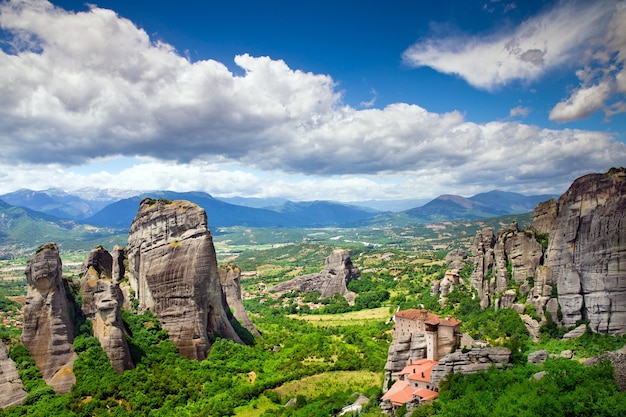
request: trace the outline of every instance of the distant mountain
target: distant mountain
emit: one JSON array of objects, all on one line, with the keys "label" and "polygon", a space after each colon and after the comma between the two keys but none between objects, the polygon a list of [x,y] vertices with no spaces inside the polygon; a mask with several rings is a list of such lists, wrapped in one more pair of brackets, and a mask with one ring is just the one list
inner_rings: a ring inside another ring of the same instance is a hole
[{"label": "distant mountain", "polygon": [[370,208],[365,208],[327,201],[314,201],[312,202],[288,202],[278,207],[271,208],[291,219],[291,221],[311,227],[321,227],[347,225],[355,223],[375,216],[380,212]]},{"label": "distant mountain", "polygon": [[79,224],[74,221],[62,219],[26,208],[14,206],[0,200],[0,258],[11,257],[15,255],[36,249],[41,244],[52,241],[57,242],[59,246],[67,250],[92,248],[97,244],[110,245],[123,244],[123,240],[116,235],[116,231],[109,228],[98,228],[91,226]]},{"label": "distant mountain", "polygon": [[496,190],[490,192],[478,194],[469,198],[453,195],[442,195],[422,206],[402,212],[411,217],[419,219],[423,222],[431,223],[459,219],[477,219],[519,213],[532,212],[538,203],[554,197],[550,195],[544,195],[526,196],[521,194]]},{"label": "distant mountain", "polygon": [[[77,190],[74,195],[58,189],[51,189],[40,191],[35,191],[27,189],[21,189],[14,192],[0,195],[0,199],[13,206],[23,207],[63,219],[76,220],[83,220],[93,215],[107,205],[118,199],[102,193],[95,194],[87,189],[82,192]],[[93,198],[82,198],[85,196],[90,196]]]},{"label": "distant mountain", "polygon": [[492,208],[492,209],[501,210],[511,214],[530,212],[533,211],[537,204],[559,196],[554,195],[539,195],[527,196],[517,193],[495,190],[489,192],[477,194],[469,199],[473,201]]},{"label": "distant mountain", "polygon": [[231,204],[249,207],[256,208],[266,208],[278,206],[285,204],[289,200],[282,198],[257,198],[235,197],[214,197],[223,201]]},{"label": "distant mountain", "polygon": [[242,206],[228,203],[203,192],[188,192],[182,193],[167,191],[157,191],[118,201],[106,207],[84,222],[95,225],[122,228],[128,228],[137,213],[140,201],[147,197],[174,200],[182,199],[193,202],[204,208],[207,213],[209,227],[247,226],[252,227],[312,227],[345,226],[360,220],[375,216],[377,213],[370,210],[328,202],[321,202],[299,203],[288,202],[271,210],[267,209]]}]

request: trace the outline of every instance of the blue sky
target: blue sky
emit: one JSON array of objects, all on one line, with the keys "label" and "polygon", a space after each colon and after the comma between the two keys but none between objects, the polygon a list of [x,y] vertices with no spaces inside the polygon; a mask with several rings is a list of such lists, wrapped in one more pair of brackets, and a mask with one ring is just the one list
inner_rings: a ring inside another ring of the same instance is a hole
[{"label": "blue sky", "polygon": [[79,1],[14,0],[0,3],[0,96],[8,98],[0,107],[0,192],[56,187],[71,190],[83,188],[202,190],[218,196],[279,197],[301,200],[429,199],[445,193],[468,196],[495,189],[531,194],[562,193],[576,176],[626,165],[626,71],[626,9],[623,1],[584,1],[328,1],[302,2],[274,1],[95,1],[91,7]]}]

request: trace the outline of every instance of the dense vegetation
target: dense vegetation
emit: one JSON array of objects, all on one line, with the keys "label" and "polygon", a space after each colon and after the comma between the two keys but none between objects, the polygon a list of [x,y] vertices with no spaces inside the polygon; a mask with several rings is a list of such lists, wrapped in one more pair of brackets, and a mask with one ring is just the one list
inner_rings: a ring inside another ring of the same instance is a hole
[{"label": "dense vegetation", "polygon": [[[496,345],[505,345],[513,350],[513,364],[510,369],[490,371],[470,376],[455,375],[444,381],[439,400],[432,405],[418,408],[412,416],[536,416],[611,416],[626,415],[626,396],[618,391],[612,367],[607,362],[595,367],[584,367],[577,360],[551,359],[542,365],[527,364],[526,357],[533,350],[544,349],[557,354],[566,349],[574,351],[577,359],[594,356],[620,348],[626,343],[625,336],[605,336],[589,333],[568,342],[558,339],[564,330],[550,324],[537,344],[533,342],[519,316],[512,309],[482,310],[469,287],[470,265],[460,271],[461,284],[450,293],[445,304],[430,293],[431,281],[443,278],[447,266],[444,260],[446,251],[367,247],[344,241],[343,246],[351,249],[353,262],[361,269],[363,279],[349,283],[349,289],[358,294],[355,304],[350,306],[342,297],[319,298],[319,293],[289,293],[276,298],[261,291],[264,286],[305,273],[318,271],[333,247],[329,243],[308,241],[300,244],[276,245],[265,250],[244,249],[231,261],[256,275],[244,277],[242,284],[248,296],[244,303],[252,319],[263,335],[248,346],[217,338],[205,361],[191,361],[180,357],[156,319],[149,313],[138,315],[125,312],[123,318],[128,330],[128,339],[136,369],[119,374],[114,372],[104,352],[90,330],[90,322],[79,324],[74,345],[78,357],[74,365],[76,383],[69,394],[58,395],[44,383],[27,349],[19,342],[19,330],[2,328],[0,334],[17,366],[28,396],[23,405],[0,411],[0,416],[300,416],[331,416],[355,400],[354,392],[359,392],[374,400],[364,410],[363,415],[372,417],[382,415],[375,401],[381,394],[383,370],[391,337],[391,316],[396,309],[427,308],[441,315],[452,315],[462,320],[462,331]],[[0,287],[4,295],[23,295],[24,283],[23,278]],[[13,301],[0,297],[0,307],[6,311],[16,307]],[[271,232],[250,230],[248,236]],[[543,378],[532,377],[539,371],[545,372]],[[283,407],[291,399],[292,406]]]}]

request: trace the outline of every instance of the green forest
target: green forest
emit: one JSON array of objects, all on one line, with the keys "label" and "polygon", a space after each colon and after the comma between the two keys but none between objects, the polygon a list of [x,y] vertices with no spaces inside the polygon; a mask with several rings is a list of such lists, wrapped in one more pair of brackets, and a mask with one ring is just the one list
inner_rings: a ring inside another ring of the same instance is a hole
[{"label": "green forest", "polygon": [[[59,395],[45,384],[28,351],[19,341],[19,328],[1,327],[0,334],[16,364],[28,396],[23,404],[0,412],[4,416],[333,416],[355,401],[357,393],[369,398],[360,415],[383,416],[377,401],[382,394],[383,371],[391,338],[392,316],[396,309],[425,308],[442,315],[451,315],[462,320],[462,331],[492,344],[508,347],[512,352],[512,363],[507,370],[494,369],[474,375],[451,374],[442,383],[439,399],[412,412],[411,416],[626,416],[626,395],[619,391],[613,367],[606,361],[596,366],[582,366],[581,360],[621,348],[626,342],[625,336],[604,336],[588,332],[579,338],[566,341],[559,338],[565,330],[547,326],[539,342],[533,342],[518,314],[510,309],[481,309],[469,286],[470,264],[460,271],[462,284],[452,291],[443,306],[429,293],[432,280],[442,278],[446,270],[445,251],[409,252],[398,250],[351,248],[353,263],[362,270],[362,279],[349,283],[349,289],[359,295],[351,306],[340,296],[319,299],[319,293],[287,293],[275,298],[258,292],[259,285],[282,281],[301,273],[320,269],[331,247],[324,244],[304,243],[253,252],[244,252],[229,261],[257,274],[242,278],[246,310],[262,335],[242,345],[220,338],[214,340],[208,359],[195,362],[181,357],[156,318],[148,312],[141,315],[125,311],[123,316],[135,369],[118,374],[114,372],[106,355],[91,331],[91,324],[77,318],[74,348],[79,355],[74,364],[76,383],[69,394]],[[539,365],[526,363],[528,354],[541,348],[556,354],[564,350],[572,350],[576,360],[556,358]],[[3,312],[14,310],[20,305],[4,297],[24,291],[24,282],[18,280],[0,287],[4,293],[0,301]],[[65,278],[74,286],[78,277],[69,273]],[[405,415],[406,410],[399,408],[395,415]],[[309,308],[311,302],[320,308]]]}]

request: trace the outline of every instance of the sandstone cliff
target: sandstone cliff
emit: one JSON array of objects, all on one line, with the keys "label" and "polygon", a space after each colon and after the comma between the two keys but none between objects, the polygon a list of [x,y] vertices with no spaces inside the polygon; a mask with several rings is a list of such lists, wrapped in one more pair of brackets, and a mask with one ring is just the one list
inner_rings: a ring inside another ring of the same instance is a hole
[{"label": "sandstone cliff", "polygon": [[353,265],[348,252],[344,250],[334,250],[326,259],[322,272],[304,275],[268,288],[269,291],[278,292],[287,292],[292,291],[311,292],[316,291],[320,292],[320,298],[324,298],[329,297],[335,294],[340,294],[349,302],[353,302],[355,298],[355,294],[346,289],[348,284],[353,279],[360,279],[360,271]]},{"label": "sandstone cliff", "polygon": [[191,359],[205,359],[211,345],[210,336],[219,336],[242,342],[229,321],[231,316],[221,288],[214,246],[211,235],[207,227],[207,218],[204,209],[188,201],[155,200],[147,198],[141,202],[138,213],[131,225],[128,240],[128,258],[129,280],[139,302],[139,312],[151,309],[178,348],[181,355]]},{"label": "sandstone cliff", "polygon": [[117,282],[113,282],[111,277],[113,273],[113,257],[104,247],[97,247],[89,253],[82,267],[83,272],[80,284],[83,301],[82,311],[92,322],[94,335],[99,341],[108,356],[114,370],[118,372],[134,368],[129,349],[120,310],[123,301],[123,297]]},{"label": "sandstone cliff", "polygon": [[9,358],[7,349],[3,342],[0,339],[0,408],[6,408],[15,405],[21,404],[23,400],[28,396],[27,392],[23,389],[23,385],[18,373],[15,363]]},{"label": "sandstone cliff", "polygon": [[554,281],[557,285],[559,302],[563,316],[562,321],[564,325],[571,325],[581,319],[589,320],[590,329],[601,333],[616,334],[626,334],[626,170],[622,168],[605,174],[591,174],[577,179],[558,200],[558,213],[551,231],[547,253],[547,265],[552,272]]},{"label": "sandstone cliff", "polygon": [[48,243],[39,247],[37,253],[30,258],[25,271],[27,279],[27,295],[24,310],[24,325],[21,339],[23,344],[27,347],[46,383],[54,388],[57,393],[67,393],[75,382],[75,378],[72,368],[76,355],[73,350],[73,337],[72,306],[68,298],[66,284],[62,277],[62,266],[57,246],[53,243]]},{"label": "sandstone cliff", "polygon": [[240,282],[241,276],[241,270],[237,265],[220,265],[219,269],[219,273],[222,289],[226,297],[227,304],[233,311],[234,317],[241,322],[242,326],[256,336],[262,336],[250,319],[243,305],[242,298],[242,294]]},{"label": "sandstone cliff", "polygon": [[[477,289],[482,309],[492,305],[496,307],[511,307],[522,313],[527,305],[533,307],[542,324],[546,322],[545,311],[559,324],[570,326],[581,320],[588,320],[592,330],[602,333],[615,334],[626,334],[626,170],[620,167],[603,174],[590,174],[576,180],[558,201],[552,200],[539,204],[535,209],[533,223],[526,231],[520,231],[516,224],[502,230],[495,237],[492,229],[483,229],[476,234],[472,250],[475,268],[471,278],[471,285]],[[539,327],[535,321],[530,327]]]}]

